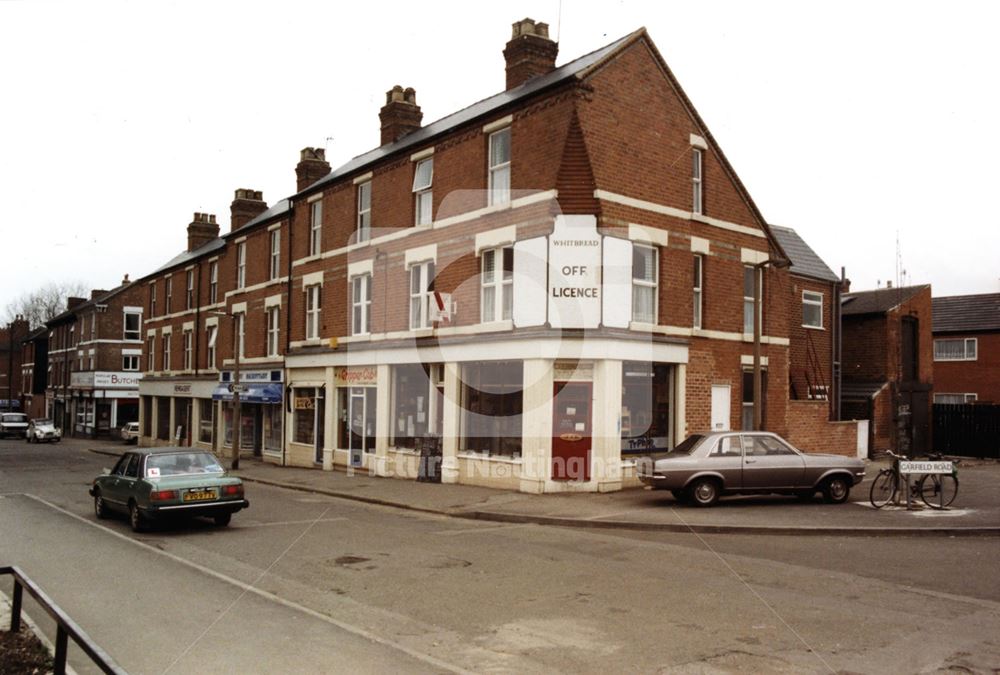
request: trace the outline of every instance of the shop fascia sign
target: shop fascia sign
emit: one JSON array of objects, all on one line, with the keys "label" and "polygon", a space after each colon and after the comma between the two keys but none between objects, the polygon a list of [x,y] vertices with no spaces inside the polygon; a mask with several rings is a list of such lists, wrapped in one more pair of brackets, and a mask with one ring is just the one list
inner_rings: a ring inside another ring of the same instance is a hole
[{"label": "shop fascia sign", "polygon": [[335,368],[335,386],[377,386],[377,368],[374,366],[340,366]]},{"label": "shop fascia sign", "polygon": [[71,374],[71,386],[81,388],[120,389],[137,388],[142,377],[142,373],[124,372],[98,372],[79,372]]},{"label": "shop fascia sign", "polygon": [[[260,382],[271,383],[276,381],[272,379],[272,371],[268,370],[241,370],[239,378],[240,383],[247,383]],[[234,371],[226,371],[220,374],[220,382],[231,382],[234,378]]]},{"label": "shop fascia sign", "polygon": [[[519,241],[515,245],[513,321],[516,327],[548,325],[554,328],[596,328],[600,326],[628,328],[631,315],[632,243],[626,240],[598,234],[596,217],[588,215],[556,216],[552,235]],[[546,302],[537,301],[544,294]]]}]

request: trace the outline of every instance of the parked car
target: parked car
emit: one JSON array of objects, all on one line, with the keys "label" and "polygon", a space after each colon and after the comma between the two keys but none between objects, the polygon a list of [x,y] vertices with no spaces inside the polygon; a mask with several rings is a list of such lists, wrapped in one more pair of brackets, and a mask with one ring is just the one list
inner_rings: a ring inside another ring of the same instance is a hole
[{"label": "parked car", "polygon": [[772,493],[797,495],[803,498],[811,498],[819,490],[828,503],[844,503],[848,498],[851,487],[861,482],[865,474],[865,463],[860,459],[836,455],[803,453],[776,434],[768,432],[710,432],[690,436],[671,451],[661,456],[642,458],[637,463],[638,478],[645,484],[657,489],[669,489],[678,500],[688,500],[698,506],[712,506],[722,495]]},{"label": "parked car", "polygon": [[37,442],[60,442],[62,433],[61,429],[57,428],[52,419],[42,418],[38,418],[30,421],[25,432],[26,439],[28,443]]},{"label": "parked car", "polygon": [[93,496],[95,513],[98,519],[108,518],[114,511],[127,515],[133,531],[143,531],[150,522],[172,516],[206,516],[212,518],[217,526],[228,526],[232,514],[249,506],[242,481],[238,477],[229,476],[213,453],[189,448],[162,447],[158,448],[139,448],[125,452],[112,469],[95,478],[89,492]]},{"label": "parked car", "polygon": [[19,438],[24,437],[28,424],[28,418],[26,414],[5,412],[0,414],[0,437],[13,436]]},{"label": "parked car", "polygon": [[139,422],[128,422],[120,429],[120,437],[127,443],[137,443],[140,435],[139,426]]}]

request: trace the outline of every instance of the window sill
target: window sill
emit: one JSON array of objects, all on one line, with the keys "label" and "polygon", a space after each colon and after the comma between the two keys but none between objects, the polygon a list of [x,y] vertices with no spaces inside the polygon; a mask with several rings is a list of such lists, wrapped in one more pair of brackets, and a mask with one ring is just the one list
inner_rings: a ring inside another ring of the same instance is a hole
[{"label": "window sill", "polygon": [[467,450],[460,452],[457,456],[458,459],[462,459],[484,461],[488,461],[506,464],[517,465],[521,465],[523,460],[519,457],[515,458],[506,456],[493,456],[483,453],[479,453]]},{"label": "window sill", "polygon": [[629,330],[639,331],[646,332],[653,332],[657,330],[658,326],[656,323],[644,322],[630,321],[629,326]]},{"label": "window sill", "polygon": [[826,329],[822,326],[813,326],[802,324],[802,328],[811,330],[824,331]]},{"label": "window sill", "polygon": [[510,318],[506,320],[494,321],[487,321],[479,323],[479,328],[483,331],[509,331],[514,329],[513,322]]}]

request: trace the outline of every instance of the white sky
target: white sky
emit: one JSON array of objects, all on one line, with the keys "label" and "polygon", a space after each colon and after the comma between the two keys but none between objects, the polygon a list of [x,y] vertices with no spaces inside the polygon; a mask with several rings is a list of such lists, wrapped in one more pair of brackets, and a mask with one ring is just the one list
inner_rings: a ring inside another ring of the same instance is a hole
[{"label": "white sky", "polygon": [[479,2],[187,2],[0,0],[0,193],[3,260],[0,264],[0,311],[21,294],[51,281],[81,281],[90,288],[114,288],[126,273],[134,279],[151,272],[186,247],[186,227],[195,211],[215,213],[226,232],[235,188],[261,189],[269,205],[295,192],[294,168],[303,146],[324,146],[333,167],[379,144],[378,111],[393,84],[415,88],[426,124],[501,90],[505,84],[502,51],[513,22],[526,16],[551,24],[551,35],[560,39],[559,65],[645,26],[768,221],[795,228],[836,273],[844,265],[856,291],[897,281],[897,242],[906,283],[933,283],[935,296],[1000,291],[1000,217],[994,197],[1000,188],[999,2],[671,2],[563,0],[552,0]]}]

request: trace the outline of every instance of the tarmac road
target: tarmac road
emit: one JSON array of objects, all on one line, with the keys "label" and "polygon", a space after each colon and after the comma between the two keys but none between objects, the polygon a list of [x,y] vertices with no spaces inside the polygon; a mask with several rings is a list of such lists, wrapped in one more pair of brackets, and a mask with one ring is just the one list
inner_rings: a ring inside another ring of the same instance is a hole
[{"label": "tarmac road", "polygon": [[112,461],[71,443],[46,448],[0,441],[0,561],[20,565],[130,672],[344,672],[462,670],[481,672],[632,671],[678,673],[725,672],[919,672],[954,667],[986,672],[1000,663],[1000,607],[994,582],[997,538],[778,537],[556,528],[536,525],[479,522],[377,506],[259,484],[247,485],[251,506],[223,530],[204,522],[162,528],[135,536],[123,520],[95,521],[86,488],[89,479]]}]

